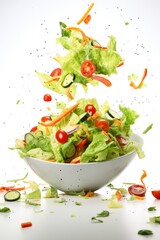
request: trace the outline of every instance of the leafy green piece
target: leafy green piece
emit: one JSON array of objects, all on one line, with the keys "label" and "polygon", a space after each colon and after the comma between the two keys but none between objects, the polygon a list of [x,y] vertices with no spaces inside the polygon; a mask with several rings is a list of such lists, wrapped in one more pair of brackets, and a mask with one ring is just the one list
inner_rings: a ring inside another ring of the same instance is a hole
[{"label": "leafy green piece", "polygon": [[59,199],[55,199],[54,202],[59,203],[66,203],[68,201],[64,198],[60,198],[62,199],[57,200]]},{"label": "leafy green piece", "polygon": [[92,222],[99,223],[103,223],[103,220],[100,219],[95,217],[93,217],[91,218]]},{"label": "leafy green piece", "polygon": [[113,201],[115,200],[110,200],[109,205],[108,203],[108,208],[122,208],[122,204],[119,202]]},{"label": "leafy green piece", "polygon": [[109,211],[105,210],[101,212],[96,215],[96,217],[108,217],[110,215]]},{"label": "leafy green piece", "polygon": [[148,211],[156,211],[157,210],[155,206],[152,206],[148,208]]},{"label": "leafy green piece", "polygon": [[58,197],[58,192],[56,188],[54,187],[50,187],[47,191],[45,195],[46,198],[58,198],[59,196]]},{"label": "leafy green piece", "polygon": [[155,217],[150,217],[149,221],[150,219],[150,222],[155,223],[156,223],[160,224],[160,216],[153,216]]},{"label": "leafy green piece", "polygon": [[153,125],[154,124],[151,124],[141,133],[145,134],[152,129]]},{"label": "leafy green piece", "polygon": [[143,230],[139,230],[138,233],[140,235],[153,235],[153,232],[151,230],[145,229],[141,229]]},{"label": "leafy green piece", "polygon": [[10,180],[7,180],[7,182],[15,182],[16,184],[16,182],[25,180],[28,176],[29,173],[27,172],[24,177]]},{"label": "leafy green piece", "polygon": [[70,29],[68,32],[66,29],[67,25],[65,23],[61,22],[59,22],[60,27],[61,29],[61,33],[62,37],[70,37],[71,33]]},{"label": "leafy green piece", "polygon": [[34,206],[40,206],[42,204],[35,202],[34,202],[28,199],[26,199],[25,202],[26,204]]},{"label": "leafy green piece", "polygon": [[0,208],[0,213],[7,213],[11,212],[10,208],[6,207],[2,207],[4,208]]},{"label": "leafy green piece", "polygon": [[41,199],[41,193],[40,189],[38,189],[25,195],[25,198],[28,199]]}]

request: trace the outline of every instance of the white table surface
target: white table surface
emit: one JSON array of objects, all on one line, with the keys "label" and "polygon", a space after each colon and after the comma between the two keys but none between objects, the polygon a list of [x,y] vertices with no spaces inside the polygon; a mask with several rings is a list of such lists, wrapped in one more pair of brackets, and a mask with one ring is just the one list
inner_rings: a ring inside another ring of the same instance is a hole
[{"label": "white table surface", "polygon": [[[138,111],[140,116],[135,125],[135,131],[140,134],[149,124],[153,123],[153,128],[144,136],[144,143],[145,159],[136,158],[126,170],[112,182],[117,187],[121,187],[124,182],[133,182],[140,183],[140,179],[143,169],[147,171],[146,184],[148,190],[144,201],[138,200],[130,202],[125,199],[121,200],[122,208],[118,209],[108,209],[108,201],[103,201],[104,198],[110,198],[113,192],[106,187],[99,190],[94,197],[85,199],[75,196],[67,196],[59,192],[59,196],[66,199],[66,203],[58,203],[53,199],[42,198],[40,207],[29,206],[22,202],[4,203],[4,193],[0,192],[0,208],[6,206],[10,208],[12,212],[4,214],[0,213],[0,240],[31,240],[36,239],[41,240],[88,239],[130,240],[149,239],[160,240],[160,226],[149,222],[150,217],[160,215],[160,200],[155,200],[151,193],[151,189],[160,189],[160,176],[159,172],[160,166],[159,152],[160,114],[159,107],[160,99],[159,95],[160,65],[159,61],[160,45],[160,36],[158,27],[160,20],[160,2],[156,0],[137,0],[133,1],[119,0],[95,0],[95,5],[92,11],[92,20],[89,26],[80,26],[98,39],[105,43],[109,35],[114,35],[117,39],[117,47],[125,60],[125,65],[118,71],[118,75],[113,77],[113,86],[109,90],[100,85],[99,90],[101,94],[97,94],[97,90],[89,91],[88,96],[96,96],[100,100],[107,99],[114,107],[120,103],[130,106]],[[58,22],[62,21],[70,25],[76,25],[76,23],[91,1],[85,1],[23,0],[0,0],[0,79],[1,83],[0,94],[1,111],[0,124],[1,128],[0,141],[0,185],[6,184],[7,179],[11,179],[23,177],[29,171],[28,180],[33,180],[40,184],[44,183],[28,167],[16,152],[7,148],[13,146],[16,138],[30,129],[43,113],[47,113],[47,106],[54,108],[54,103],[44,103],[43,96],[46,92],[50,92],[55,100],[61,96],[44,89],[34,74],[35,70],[50,72],[56,66],[52,58],[61,49],[54,43],[59,31]],[[146,87],[135,91],[129,87],[127,76],[134,72],[142,75],[145,66],[148,70],[148,74],[145,80]],[[91,218],[103,210],[109,210],[110,216],[103,219],[103,223],[92,223]],[[144,228],[152,230],[154,234],[147,237],[138,235],[137,231]],[[21,222],[31,221],[34,225],[26,230],[20,227]],[[146,210],[151,206],[156,206],[157,210],[153,213]],[[82,202],[81,206],[77,206],[75,202]],[[20,103],[16,104],[19,99]]]}]

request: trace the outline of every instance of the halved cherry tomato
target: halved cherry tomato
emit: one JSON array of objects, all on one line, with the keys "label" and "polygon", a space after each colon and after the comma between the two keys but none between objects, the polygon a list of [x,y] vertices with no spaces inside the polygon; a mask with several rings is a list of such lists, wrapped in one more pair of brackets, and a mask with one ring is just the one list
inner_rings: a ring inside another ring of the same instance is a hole
[{"label": "halved cherry tomato", "polygon": [[56,139],[58,142],[63,144],[64,143],[68,141],[68,134],[63,130],[58,130],[56,133],[55,138],[56,136]]},{"label": "halved cherry tomato", "polygon": [[62,69],[58,68],[54,69],[50,74],[50,76],[55,77],[56,76],[60,76],[62,73]]},{"label": "halved cherry tomato", "polygon": [[151,192],[153,196],[157,199],[160,199],[160,190],[152,190]]},{"label": "halved cherry tomato", "polygon": [[92,115],[96,112],[96,108],[91,104],[87,104],[85,107],[85,111],[89,113],[91,115]]},{"label": "halved cherry tomato", "polygon": [[37,126],[35,126],[31,128],[30,132],[36,132],[37,130]]},{"label": "halved cherry tomato", "polygon": [[47,122],[45,121],[51,120],[50,116],[43,116],[41,119],[42,122]]},{"label": "halved cherry tomato", "polygon": [[146,187],[143,185],[138,184],[135,184],[131,185],[128,189],[129,194],[142,197],[145,196],[146,191]]},{"label": "halved cherry tomato", "polygon": [[95,122],[95,126],[102,129],[103,131],[108,132],[110,126],[109,125],[108,121],[107,121],[104,119],[100,119]]},{"label": "halved cherry tomato", "polygon": [[52,96],[49,94],[45,94],[43,98],[44,100],[44,101],[48,102],[52,100]]},{"label": "halved cherry tomato", "polygon": [[94,73],[95,73],[96,69],[96,67],[93,62],[89,60],[86,60],[82,63],[81,68],[82,69],[80,69],[83,76],[89,77],[90,76]]}]

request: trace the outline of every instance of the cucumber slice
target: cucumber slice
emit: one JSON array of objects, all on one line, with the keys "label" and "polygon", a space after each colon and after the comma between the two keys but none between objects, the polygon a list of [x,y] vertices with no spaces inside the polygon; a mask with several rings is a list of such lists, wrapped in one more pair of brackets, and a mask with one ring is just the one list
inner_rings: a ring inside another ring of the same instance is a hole
[{"label": "cucumber slice", "polygon": [[70,86],[73,82],[75,78],[75,74],[71,73],[67,74],[64,78],[64,79],[62,83],[62,87],[66,88]]},{"label": "cucumber slice", "polygon": [[89,118],[87,117],[90,117],[90,114],[87,112],[86,112],[81,115],[80,116],[80,120],[77,122],[80,123],[85,121]]},{"label": "cucumber slice", "polygon": [[34,135],[30,132],[28,133],[26,133],[24,138],[26,142],[26,144],[33,140],[34,139]]},{"label": "cucumber slice", "polygon": [[9,191],[4,195],[4,199],[7,201],[16,201],[20,199],[21,195],[19,191],[15,190],[11,190]]},{"label": "cucumber slice", "polygon": [[73,157],[76,151],[76,148],[74,144],[72,143],[67,143],[63,145],[62,148],[62,154],[65,159],[67,159]]},{"label": "cucumber slice", "polygon": [[101,46],[97,40],[92,40],[91,43],[91,45],[96,47],[97,46],[101,47],[99,46]]},{"label": "cucumber slice", "polygon": [[120,115],[115,111],[111,109],[109,109],[106,113],[105,115],[108,120],[113,120],[114,118],[119,119],[120,119]]}]

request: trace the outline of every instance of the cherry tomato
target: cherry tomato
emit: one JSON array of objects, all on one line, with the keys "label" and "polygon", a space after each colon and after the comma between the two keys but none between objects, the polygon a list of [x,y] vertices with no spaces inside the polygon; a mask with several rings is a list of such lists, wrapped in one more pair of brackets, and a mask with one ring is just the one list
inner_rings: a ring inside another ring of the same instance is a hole
[{"label": "cherry tomato", "polygon": [[144,185],[134,184],[132,185],[128,188],[128,190],[129,194],[141,197],[145,196],[146,190],[146,189]]},{"label": "cherry tomato", "polygon": [[63,144],[64,143],[68,141],[68,134],[63,130],[58,130],[56,133],[55,138],[56,136],[56,139],[58,142]]},{"label": "cherry tomato", "polygon": [[93,62],[89,60],[86,60],[82,63],[81,68],[82,69],[80,69],[83,76],[89,77],[90,76],[94,73],[95,73],[96,69],[96,67]]},{"label": "cherry tomato", "polygon": [[62,74],[62,70],[59,68],[57,68],[53,70],[50,74],[50,76],[55,77],[56,76],[60,76]]},{"label": "cherry tomato", "polygon": [[103,131],[108,132],[110,126],[109,125],[108,121],[107,121],[104,119],[100,119],[95,122],[95,126],[102,129]]},{"label": "cherry tomato", "polygon": [[49,94],[45,94],[43,98],[44,100],[44,101],[48,102],[52,100],[52,96]]},{"label": "cherry tomato", "polygon": [[36,132],[37,130],[37,126],[35,126],[31,128],[30,132]]},{"label": "cherry tomato", "polygon": [[160,190],[152,190],[151,192],[153,196],[157,199],[160,199]]},{"label": "cherry tomato", "polygon": [[47,122],[45,121],[51,120],[50,116],[43,116],[41,119],[42,122]]},{"label": "cherry tomato", "polygon": [[85,111],[89,113],[91,115],[92,115],[96,112],[96,108],[91,104],[87,104],[85,107]]}]

